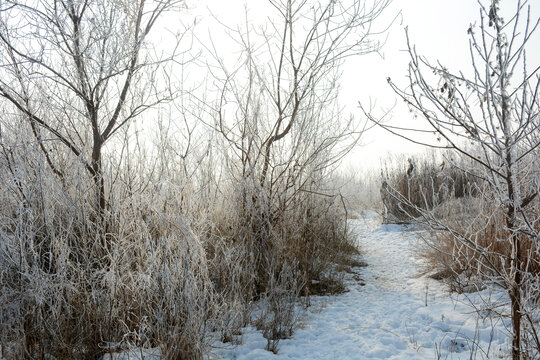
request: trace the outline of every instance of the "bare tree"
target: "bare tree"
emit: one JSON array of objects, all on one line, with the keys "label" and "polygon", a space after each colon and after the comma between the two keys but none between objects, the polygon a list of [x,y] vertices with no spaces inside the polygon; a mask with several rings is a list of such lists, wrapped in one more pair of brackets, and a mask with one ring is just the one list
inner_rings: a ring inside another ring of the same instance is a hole
[{"label": "bare tree", "polygon": [[65,170],[58,163],[60,154],[66,150],[81,161],[95,184],[96,208],[102,215],[107,206],[103,170],[103,147],[115,133],[145,111],[173,98],[173,88],[157,85],[160,66],[175,57],[179,44],[172,44],[173,51],[163,57],[152,57],[145,47],[148,36],[164,13],[181,5],[183,0],[152,1],[78,0],[60,1],[3,1],[0,6],[0,45],[2,49],[0,57],[0,96],[11,105],[11,110],[20,116],[21,125],[29,125],[51,169],[59,178],[63,178]]},{"label": "bare tree", "polygon": [[[501,248],[492,242],[483,247],[474,233],[459,230],[425,210],[417,209],[432,227],[447,229],[462,251],[470,251],[483,259],[482,264],[487,267],[494,280],[507,291],[511,303],[510,310],[513,330],[512,355],[514,360],[522,359],[523,319],[530,319],[531,304],[538,295],[531,294],[537,272],[540,231],[539,214],[537,204],[540,180],[539,176],[540,122],[539,109],[540,67],[527,57],[527,49],[534,45],[530,41],[539,25],[540,19],[532,18],[527,1],[518,1],[507,22],[501,17],[500,0],[480,2],[480,22],[468,29],[472,70],[470,76],[463,72],[454,73],[440,63],[432,64],[418,54],[408,40],[408,48],[411,59],[408,72],[409,86],[404,90],[390,79],[388,81],[393,90],[407,103],[412,110],[426,121],[437,136],[437,140],[427,146],[450,149],[453,156],[445,161],[459,167],[467,163],[472,165],[460,169],[482,180],[489,191],[481,193],[484,200],[494,199],[496,206],[504,215],[504,223],[498,224],[505,237],[496,241],[507,243],[502,252],[495,249]],[[413,141],[422,143],[403,128],[382,123],[365,111],[369,118],[389,131]],[[537,325],[531,322],[532,334],[538,347]],[[493,263],[489,253],[503,260],[501,264]],[[406,196],[394,193],[402,201],[410,204]],[[468,160],[459,162],[455,157]]]},{"label": "bare tree", "polygon": [[[229,29],[230,34],[239,46],[242,55],[237,65],[231,69],[220,57],[215,47],[211,49],[220,70],[215,76],[221,89],[219,102],[215,108],[217,127],[231,147],[231,151],[241,160],[242,177],[256,179],[259,188],[272,197],[279,182],[283,194],[294,187],[293,194],[305,185],[311,171],[322,171],[338,161],[356,143],[360,132],[351,119],[346,119],[340,114],[338,81],[341,75],[340,67],[346,58],[377,51],[381,45],[377,38],[384,30],[374,31],[374,21],[389,4],[389,0],[365,1],[319,1],[270,0],[269,7],[273,12],[264,28],[246,24],[246,29]],[[233,101],[238,107],[233,111],[230,106]]]}]

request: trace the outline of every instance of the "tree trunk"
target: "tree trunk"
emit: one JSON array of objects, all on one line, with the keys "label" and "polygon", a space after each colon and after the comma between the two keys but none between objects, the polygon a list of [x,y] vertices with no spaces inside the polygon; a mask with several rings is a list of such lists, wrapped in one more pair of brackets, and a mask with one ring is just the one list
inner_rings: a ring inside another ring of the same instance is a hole
[{"label": "tree trunk", "polygon": [[512,360],[521,360],[521,321],[522,317],[521,308],[521,294],[519,290],[519,285],[518,285],[521,280],[521,275],[517,269],[514,278],[514,283],[512,288],[510,292],[512,316],[513,335],[512,344]]},{"label": "tree trunk", "polygon": [[[522,305],[521,292],[520,290],[522,285],[521,282],[521,244],[519,237],[515,231],[515,224],[510,216],[507,220],[507,225],[509,230],[512,231],[511,239],[512,243],[512,265],[513,277],[511,287],[509,290],[509,294],[511,302],[511,315],[513,331],[512,348],[512,360],[521,360],[521,327],[522,313],[521,309]],[[514,209],[511,208],[508,215],[513,216]]]},{"label": "tree trunk", "polygon": [[[519,193],[517,193],[513,179],[515,168],[513,165],[513,159],[511,151],[507,151],[507,161],[509,165],[507,171],[506,179],[509,198],[509,205],[506,214],[506,224],[507,228],[510,233],[510,241],[512,246],[511,263],[511,283],[508,290],[511,302],[511,316],[513,332],[512,347],[512,360],[521,360],[521,327],[522,313],[521,309],[522,305],[521,292],[521,272],[522,268],[521,263],[521,243],[517,232],[516,219],[516,209],[519,199]],[[503,100],[503,105],[506,103]]]},{"label": "tree trunk", "polygon": [[96,191],[96,198],[97,210],[101,217],[103,217],[106,206],[105,192],[103,174],[102,161],[101,154],[102,146],[102,142],[96,139],[94,142],[92,154],[92,162],[91,166],[92,170],[92,175]]}]

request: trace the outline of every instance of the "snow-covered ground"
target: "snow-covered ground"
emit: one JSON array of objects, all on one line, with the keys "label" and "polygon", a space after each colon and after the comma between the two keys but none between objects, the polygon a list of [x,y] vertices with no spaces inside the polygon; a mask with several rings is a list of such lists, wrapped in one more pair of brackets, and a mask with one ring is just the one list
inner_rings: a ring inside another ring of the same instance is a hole
[{"label": "snow-covered ground", "polygon": [[266,341],[260,332],[253,328],[244,329],[242,344],[237,347],[217,342],[208,359],[408,359],[504,359],[509,347],[507,331],[502,323],[489,318],[479,320],[469,303],[482,304],[481,297],[505,296],[487,289],[479,293],[464,295],[451,295],[443,285],[432,279],[418,276],[420,261],[414,254],[420,240],[420,231],[410,227],[394,225],[381,225],[379,217],[374,212],[351,221],[363,254],[363,259],[369,266],[356,269],[356,273],[347,276],[348,293],[327,297],[314,297],[301,328],[297,329],[291,339],[280,340],[278,355],[265,350]]}]

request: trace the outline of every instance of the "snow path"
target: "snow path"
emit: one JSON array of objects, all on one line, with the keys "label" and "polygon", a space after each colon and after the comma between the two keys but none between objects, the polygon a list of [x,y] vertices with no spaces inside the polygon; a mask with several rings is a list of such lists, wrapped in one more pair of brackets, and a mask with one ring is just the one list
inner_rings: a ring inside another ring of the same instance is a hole
[{"label": "snow path", "polygon": [[[337,296],[325,297],[314,297],[303,327],[296,330],[291,339],[280,340],[278,355],[264,350],[266,342],[261,333],[252,328],[245,329],[242,345],[235,347],[220,343],[208,359],[412,359],[501,359],[508,348],[506,333],[502,324],[492,324],[489,319],[477,320],[464,296],[450,295],[444,286],[433,280],[417,275],[420,262],[413,254],[419,238],[419,232],[405,226],[391,225],[381,225],[377,216],[373,213],[350,223],[357,236],[363,259],[369,266],[356,269],[357,274],[350,274],[347,278],[348,292]],[[481,296],[495,296],[486,290],[477,294],[469,295],[474,303]],[[481,349],[472,345],[478,343]]]}]

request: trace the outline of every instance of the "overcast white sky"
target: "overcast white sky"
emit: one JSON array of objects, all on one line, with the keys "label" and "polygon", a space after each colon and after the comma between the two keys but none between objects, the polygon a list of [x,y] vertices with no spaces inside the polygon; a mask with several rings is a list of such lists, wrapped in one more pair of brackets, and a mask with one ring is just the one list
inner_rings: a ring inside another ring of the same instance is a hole
[{"label": "overcast white sky", "polygon": [[[419,53],[434,61],[438,60],[451,69],[467,71],[470,67],[467,30],[470,24],[479,21],[479,11],[478,2],[474,0],[394,0],[383,17],[379,19],[378,27],[382,28],[392,20],[396,15],[400,14],[387,34],[387,40],[381,54],[372,54],[352,58],[345,64],[343,77],[341,102],[347,112],[358,118],[362,118],[362,113],[358,106],[359,101],[366,106],[373,103],[376,111],[390,108],[398,101],[385,80],[389,77],[399,84],[406,86],[406,72],[409,59],[405,51],[406,43],[404,28],[408,26],[411,42],[415,45]],[[387,133],[380,129],[374,129],[366,133],[363,138],[363,145],[354,151],[346,160],[346,164],[358,169],[371,168],[379,164],[379,159],[388,153],[397,154],[424,151],[421,147]],[[244,5],[249,9],[250,16],[264,16],[268,5],[267,0],[201,0],[196,2],[195,12],[203,22],[210,12],[226,24],[231,25],[244,22]],[[392,121],[401,125],[410,125],[413,120],[406,107],[399,103],[393,111]],[[540,0],[531,0],[533,19],[537,19],[540,13]],[[513,9],[517,3],[515,0],[502,0],[503,7],[508,6]],[[540,52],[540,45],[537,53],[530,55],[538,62]],[[219,37],[219,32],[212,35]]]}]

